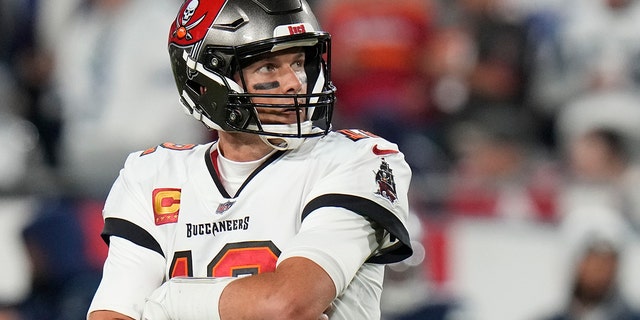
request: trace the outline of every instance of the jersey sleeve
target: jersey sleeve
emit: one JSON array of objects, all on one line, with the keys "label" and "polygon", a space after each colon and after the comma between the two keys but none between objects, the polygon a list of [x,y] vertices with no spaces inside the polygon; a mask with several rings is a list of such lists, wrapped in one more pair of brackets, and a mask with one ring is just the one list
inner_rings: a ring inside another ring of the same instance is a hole
[{"label": "jersey sleeve", "polygon": [[164,251],[161,245],[165,243],[165,232],[155,224],[151,198],[151,187],[146,187],[152,183],[154,174],[161,155],[146,156],[146,158],[141,158],[139,153],[133,153],[128,157],[124,167],[113,185],[107,198],[103,212],[105,223],[102,236],[108,245],[113,236],[128,240],[141,247],[154,252],[164,257]]},{"label": "jersey sleeve", "polygon": [[108,255],[104,265],[102,280],[91,304],[90,311],[101,310],[112,310],[136,318],[140,317],[147,296],[162,283],[166,266],[165,251],[163,247],[168,230],[160,228],[155,223],[151,197],[151,187],[157,172],[162,166],[164,156],[161,149],[159,152],[141,157],[141,153],[133,153],[129,155],[122,170],[114,183],[106,200],[103,211],[104,227],[101,235],[109,247]]},{"label": "jersey sleeve", "polygon": [[142,249],[138,245],[123,238],[115,237],[110,240],[109,253],[104,265],[102,279],[89,308],[88,313],[99,310],[108,310],[115,311],[138,320],[142,313],[146,297],[162,283],[164,276],[164,258],[152,251]]},{"label": "jersey sleeve", "polygon": [[336,296],[343,292],[362,265],[377,248],[376,232],[367,219],[342,208],[330,207],[322,207],[306,218],[298,233],[279,257],[278,263],[290,257],[306,257],[319,265],[331,276],[336,288]]},{"label": "jersey sleeve", "polygon": [[377,233],[377,246],[366,262],[386,264],[403,260],[412,254],[406,223],[408,215],[408,193],[411,176],[411,171],[397,145],[363,131],[348,130],[343,133],[334,133],[325,144],[333,150],[322,152],[322,148],[318,148],[322,154],[317,154],[324,164],[322,178],[317,182],[309,196],[302,215],[303,220],[314,211],[326,207],[335,207],[342,208],[365,217],[376,230],[383,231]]}]

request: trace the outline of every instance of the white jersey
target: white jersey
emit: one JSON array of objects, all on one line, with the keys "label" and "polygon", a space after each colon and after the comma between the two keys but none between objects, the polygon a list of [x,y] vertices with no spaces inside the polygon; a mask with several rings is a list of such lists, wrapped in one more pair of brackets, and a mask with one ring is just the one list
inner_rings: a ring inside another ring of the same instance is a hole
[{"label": "white jersey", "polygon": [[[165,279],[178,276],[209,277],[240,276],[273,271],[281,260],[291,256],[305,256],[325,269],[334,281],[337,290],[332,319],[372,319],[380,317],[379,305],[385,264],[402,260],[411,254],[410,241],[405,223],[408,213],[407,195],[411,176],[410,169],[396,145],[363,130],[341,130],[320,138],[306,140],[304,144],[295,150],[275,152],[251,173],[235,194],[228,194],[218,174],[217,164],[218,150],[215,142],[203,145],[176,145],[168,143],[130,155],[111,191],[104,209],[105,226],[103,236],[111,245],[103,280],[89,310],[115,310],[135,318],[140,316],[145,297]],[[341,239],[332,236],[331,231],[346,228],[363,229],[355,220],[375,228],[375,242],[367,248],[352,248]],[[325,224],[325,230],[319,234],[307,226]],[[345,212],[356,220],[334,218]],[[128,268],[117,268],[121,260]],[[120,251],[114,253],[116,240]],[[142,273],[136,266],[149,270]]]}]

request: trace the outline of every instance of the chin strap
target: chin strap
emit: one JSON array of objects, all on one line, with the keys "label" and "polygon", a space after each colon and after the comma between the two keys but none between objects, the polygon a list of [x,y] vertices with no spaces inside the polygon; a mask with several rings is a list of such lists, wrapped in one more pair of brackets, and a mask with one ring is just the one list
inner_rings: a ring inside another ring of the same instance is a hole
[{"label": "chin strap", "polygon": [[[297,148],[303,144],[306,138],[288,137],[277,137],[264,135],[260,135],[261,140],[274,149],[283,151],[286,150],[292,150]],[[270,132],[285,134],[298,134],[298,128],[297,124],[279,124],[275,125],[262,125],[263,130]],[[322,129],[318,128],[314,128],[312,125],[312,121],[305,121],[300,124],[300,134],[307,134],[311,133]]]},{"label": "chin strap", "polygon": [[280,137],[276,137],[266,136],[260,135],[261,140],[266,144],[274,149],[281,151],[297,149],[305,140],[305,138],[298,138]]}]

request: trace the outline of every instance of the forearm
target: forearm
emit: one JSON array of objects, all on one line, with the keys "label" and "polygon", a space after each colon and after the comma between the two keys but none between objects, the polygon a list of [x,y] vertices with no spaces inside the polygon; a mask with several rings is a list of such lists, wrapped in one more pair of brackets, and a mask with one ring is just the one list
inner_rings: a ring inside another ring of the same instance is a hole
[{"label": "forearm", "polygon": [[283,261],[275,272],[262,274],[240,279],[229,284],[222,293],[219,303],[220,316],[222,320],[254,319],[306,319],[317,320],[330,305],[335,296],[335,287],[329,275],[317,264],[305,258],[293,258]]},{"label": "forearm", "polygon": [[91,312],[88,317],[88,320],[135,320],[132,318],[124,315],[117,312],[111,311],[102,310],[98,310],[98,311]]},{"label": "forearm", "polygon": [[326,319],[323,313],[330,305],[335,296],[335,287],[330,277],[319,265],[305,258],[295,257],[283,261],[275,272],[260,274],[243,278],[173,278],[154,291],[145,304],[143,315],[144,319],[157,320],[200,319],[215,320],[262,319],[294,319],[311,320]]}]

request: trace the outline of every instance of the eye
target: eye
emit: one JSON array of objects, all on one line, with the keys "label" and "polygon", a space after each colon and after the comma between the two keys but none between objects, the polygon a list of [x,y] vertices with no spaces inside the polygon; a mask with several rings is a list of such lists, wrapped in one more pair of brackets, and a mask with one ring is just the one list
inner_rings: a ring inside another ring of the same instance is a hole
[{"label": "eye", "polygon": [[293,68],[296,69],[302,69],[304,68],[305,60],[301,58],[301,59],[296,60],[292,65]]},{"label": "eye", "polygon": [[276,70],[276,66],[270,62],[259,67],[256,71],[256,72],[261,73],[267,73],[272,72]]}]

